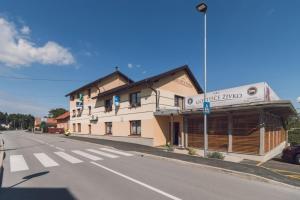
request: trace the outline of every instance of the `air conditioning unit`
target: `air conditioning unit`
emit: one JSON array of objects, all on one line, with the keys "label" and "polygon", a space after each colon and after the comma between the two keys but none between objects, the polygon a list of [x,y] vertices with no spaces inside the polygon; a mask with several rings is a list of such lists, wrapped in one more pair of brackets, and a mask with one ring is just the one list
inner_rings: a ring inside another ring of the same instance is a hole
[{"label": "air conditioning unit", "polygon": [[92,115],[91,114],[90,121],[98,121],[98,116]]}]

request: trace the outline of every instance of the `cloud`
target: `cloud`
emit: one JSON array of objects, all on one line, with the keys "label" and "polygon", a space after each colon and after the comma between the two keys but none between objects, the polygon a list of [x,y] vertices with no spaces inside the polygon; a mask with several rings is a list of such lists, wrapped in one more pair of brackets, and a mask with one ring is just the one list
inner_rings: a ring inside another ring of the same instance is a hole
[{"label": "cloud", "polygon": [[[45,64],[66,65],[75,64],[75,59],[68,49],[61,46],[55,42],[51,41],[46,42],[46,44],[42,46],[38,46],[32,42],[28,39],[28,35],[31,32],[29,27],[25,26],[19,31],[15,28],[13,23],[9,22],[5,19],[0,17],[0,62],[7,66],[12,67],[29,66],[34,63]],[[26,37],[21,34],[25,34],[27,37]]]},{"label": "cloud", "polygon": [[131,68],[129,69],[133,68],[133,64],[129,63],[128,66],[128,68]]},{"label": "cloud", "polygon": [[29,35],[31,31],[29,27],[27,26],[23,26],[21,30],[20,30],[22,34],[28,35],[28,33]]},{"label": "cloud", "polygon": [[300,103],[300,97],[298,97],[297,100],[298,103]]}]

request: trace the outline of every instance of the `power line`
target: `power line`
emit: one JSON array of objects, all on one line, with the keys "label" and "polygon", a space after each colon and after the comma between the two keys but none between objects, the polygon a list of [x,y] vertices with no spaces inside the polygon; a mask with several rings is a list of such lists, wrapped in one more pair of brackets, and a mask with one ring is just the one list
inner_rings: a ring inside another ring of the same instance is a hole
[{"label": "power line", "polygon": [[59,82],[84,82],[89,80],[84,80],[68,79],[58,79],[42,78],[36,78],[24,77],[8,76],[0,75],[0,78],[10,79],[19,80],[23,80],[38,81],[44,81]]}]

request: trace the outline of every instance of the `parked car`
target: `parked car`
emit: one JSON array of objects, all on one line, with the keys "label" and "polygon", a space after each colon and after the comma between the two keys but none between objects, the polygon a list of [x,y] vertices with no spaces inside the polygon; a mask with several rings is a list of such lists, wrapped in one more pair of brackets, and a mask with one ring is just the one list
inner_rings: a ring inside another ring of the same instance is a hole
[{"label": "parked car", "polygon": [[300,164],[300,145],[295,145],[297,146],[289,146],[284,149],[282,153],[282,159],[288,161],[288,162],[292,162],[298,164]]}]

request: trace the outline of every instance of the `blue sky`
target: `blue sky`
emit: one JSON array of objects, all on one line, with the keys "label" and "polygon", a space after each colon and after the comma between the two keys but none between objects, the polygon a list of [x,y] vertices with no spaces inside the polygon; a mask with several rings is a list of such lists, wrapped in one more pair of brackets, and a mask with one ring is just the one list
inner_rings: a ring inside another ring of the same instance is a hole
[{"label": "blue sky", "polygon": [[[61,107],[68,108],[68,99],[63,95],[83,84],[98,78],[113,71],[115,66],[119,66],[120,70],[133,79],[138,80],[182,65],[188,64],[198,79],[199,83],[203,86],[203,16],[195,10],[195,6],[200,1],[192,0],[154,0],[150,1],[140,0],[31,0],[27,1],[15,0],[1,0],[0,5],[0,37],[0,75],[27,78],[66,79],[75,81],[64,82],[19,80],[0,77],[0,110],[11,112],[30,112],[36,115],[45,115],[50,108]],[[293,101],[295,107],[300,107],[296,100],[300,93],[300,38],[299,13],[300,1],[296,0],[283,1],[275,0],[216,0],[206,1],[209,7],[207,15],[208,31],[208,91],[252,83],[266,81],[282,99],[288,99]],[[10,32],[3,32],[7,27]]]}]

